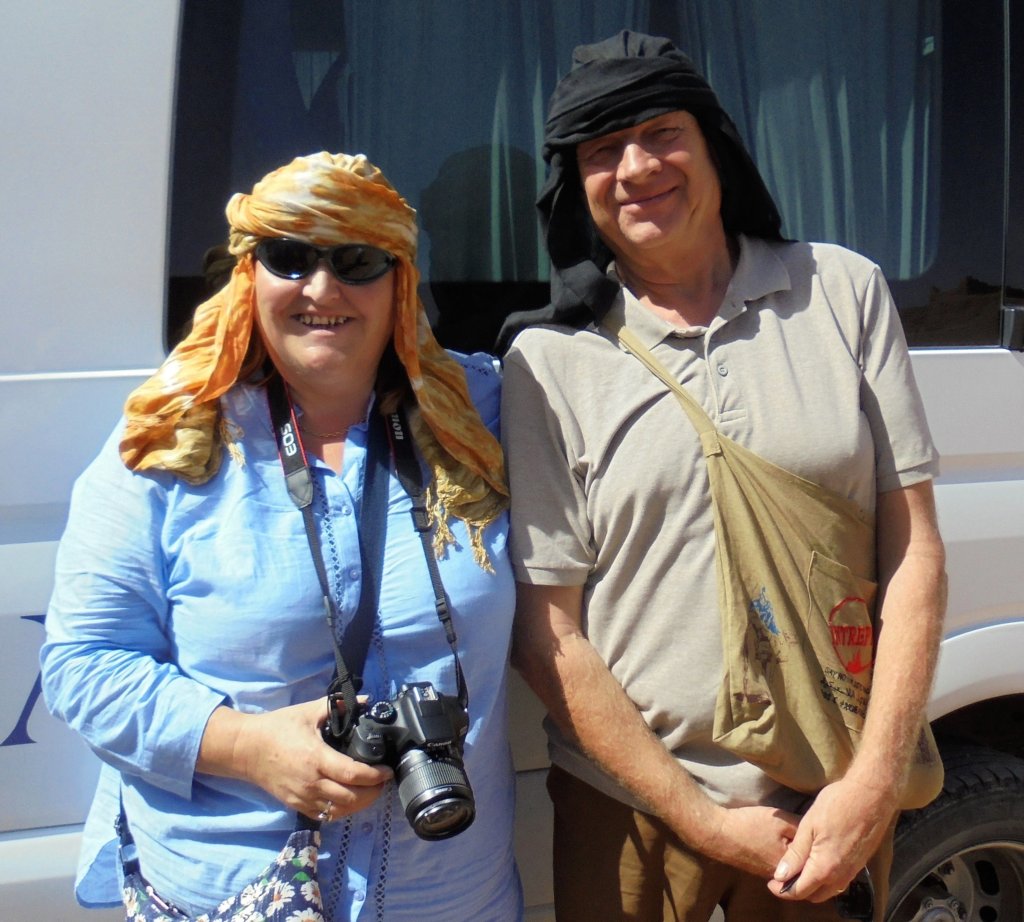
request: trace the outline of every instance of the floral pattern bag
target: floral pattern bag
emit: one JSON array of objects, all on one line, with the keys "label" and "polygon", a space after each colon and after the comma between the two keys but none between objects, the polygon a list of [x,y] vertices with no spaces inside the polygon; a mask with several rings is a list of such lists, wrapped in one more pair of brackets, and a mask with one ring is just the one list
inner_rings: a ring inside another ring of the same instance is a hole
[{"label": "floral pattern bag", "polygon": [[192,917],[160,897],[142,875],[134,851],[134,845],[123,809],[117,825],[121,848],[121,857],[124,874],[123,898],[126,911],[126,922],[326,922],[317,875],[317,865],[320,842],[319,824],[299,815],[297,826],[276,858],[243,890],[220,903],[215,909]]}]

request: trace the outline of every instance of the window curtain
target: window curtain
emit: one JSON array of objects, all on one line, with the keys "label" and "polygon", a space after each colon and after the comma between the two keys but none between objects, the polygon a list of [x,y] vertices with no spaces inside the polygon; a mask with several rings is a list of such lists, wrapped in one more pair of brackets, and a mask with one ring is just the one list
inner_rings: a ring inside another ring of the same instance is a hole
[{"label": "window curtain", "polygon": [[940,66],[939,0],[858,0],[854,2],[811,0],[708,0],[686,4],[685,28],[692,40],[692,52],[737,124],[784,216],[784,234],[797,239],[839,242],[874,258],[892,278],[912,278],[925,272],[934,257],[938,234]]},{"label": "window curtain", "polygon": [[245,0],[242,13],[236,90],[232,171],[241,189],[274,166],[301,152],[325,149],[367,153],[418,210],[422,229],[420,267],[435,281],[520,281],[548,277],[533,203],[545,176],[540,150],[548,98],[559,77],[569,68],[572,48],[628,28],[666,34],[695,59],[736,121],[784,215],[784,233],[792,238],[836,241],[868,253],[895,279],[920,275],[934,256],[938,220],[939,0],[637,0],[630,2],[603,0],[291,0]]}]

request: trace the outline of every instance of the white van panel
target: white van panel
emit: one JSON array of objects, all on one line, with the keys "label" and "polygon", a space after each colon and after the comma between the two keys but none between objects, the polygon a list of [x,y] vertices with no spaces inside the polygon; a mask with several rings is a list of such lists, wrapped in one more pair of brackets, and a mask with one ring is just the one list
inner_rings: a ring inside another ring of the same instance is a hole
[{"label": "white van panel", "polygon": [[1008,695],[1024,693],[1024,677],[1021,670],[1021,652],[1024,648],[1024,621],[1019,620],[1013,623],[996,624],[951,637],[947,637],[942,646],[928,714],[932,720],[978,701],[984,701]]},{"label": "white van panel", "polygon": [[528,922],[554,922],[553,901],[551,832],[553,811],[545,786],[547,769],[517,773],[517,819],[515,833],[517,861],[523,885],[526,906],[534,908],[527,911],[525,918]]},{"label": "white van panel", "polygon": [[22,779],[0,803],[0,833],[81,823],[90,803],[99,765],[80,736],[49,716],[38,694],[38,651],[43,638],[42,618],[48,600],[38,598],[39,587],[47,587],[51,583],[56,545],[55,541],[15,545],[0,545],[0,573],[4,573],[3,592],[0,596],[0,672],[4,677],[6,695],[0,696],[0,768],[5,779]]},{"label": "white van panel", "polygon": [[[110,374],[40,376],[36,378],[0,375],[0,429],[10,444],[28,446],[24,452],[0,452],[0,547],[24,540],[57,540],[63,530],[73,481],[97,454],[119,418],[127,394],[145,378],[146,371],[134,370]],[[13,576],[9,570],[5,572],[0,588],[0,611],[10,605],[8,580]],[[22,613],[44,612],[49,597],[34,602],[36,608]],[[39,583],[48,593],[53,573]]]},{"label": "white van panel", "polygon": [[124,922],[124,909],[86,910],[78,906],[73,897],[73,875],[67,871],[75,867],[80,841],[79,834],[66,830],[54,830],[26,840],[20,837],[0,837],[0,893],[4,894],[0,907],[0,921],[5,922],[26,922],[30,920],[54,920],[58,922]]},{"label": "white van panel", "polygon": [[957,482],[975,483],[996,480],[1024,480],[1024,427],[1007,422],[1024,420],[1024,353],[992,348],[971,349],[922,349],[911,352],[915,376],[925,402],[930,427],[941,456],[941,484]]},{"label": "white van panel", "polygon": [[[964,349],[960,350],[920,350],[912,353],[915,374],[925,402],[929,422],[941,459],[936,494],[940,526],[946,546],[950,584],[946,626],[944,648],[937,688],[954,675],[965,693],[969,677],[981,678],[980,660],[964,659],[965,641],[955,635],[1001,623],[1014,624],[1017,637],[1024,632],[1024,622],[1019,579],[1020,563],[1024,557],[1024,427],[1007,421],[1024,419],[1024,354],[997,349]],[[1022,675],[1019,663],[1014,667],[1008,663],[1003,677],[1014,685],[1003,693],[1021,690]],[[976,653],[993,643],[994,635],[987,635],[969,648]],[[955,705],[947,701],[935,714],[946,713]],[[990,652],[1003,662],[1006,655],[993,646]],[[963,578],[967,574],[986,574],[985,578]]]},{"label": "white van panel", "polygon": [[164,275],[173,93],[179,17],[178,1],[49,0],[45,3],[7,4],[0,39],[0,75],[7,90],[0,95],[0,199],[4,226],[0,258],[4,336],[0,340],[0,427],[8,447],[0,461],[0,669],[5,678],[0,704],[0,776],[6,781],[6,795],[0,802],[0,920],[110,920],[123,918],[123,911],[92,912],[76,907],[72,887],[79,837],[75,828],[85,816],[99,764],[79,737],[48,715],[38,695],[38,652],[52,578],[55,543],[63,528],[72,481],[94,456],[116,421],[127,392],[163,358]]},{"label": "white van panel", "polygon": [[[1024,483],[1016,478],[982,483],[939,483],[936,490],[940,523],[946,547],[948,572],[956,577],[950,580],[946,627],[946,636],[993,623],[1015,620],[1024,623],[1020,587],[1020,569],[1024,554],[1024,540],[1020,526],[1024,519]],[[963,574],[984,574],[985,578],[965,579]],[[963,681],[972,673],[964,671],[959,678]]]},{"label": "white van panel", "polygon": [[509,731],[515,767],[518,772],[529,771],[547,767],[549,763],[547,752],[547,738],[541,724],[546,712],[543,706],[518,673],[510,669],[509,676]]},{"label": "white van panel", "polygon": [[155,365],[163,358],[161,336],[171,118],[179,10],[174,0],[139,2],[49,0],[42,4],[6,4],[0,40],[0,58],[6,91],[0,94],[0,199],[3,203],[4,241],[0,251],[0,275],[3,279],[4,338],[0,339],[0,373],[122,368]]}]

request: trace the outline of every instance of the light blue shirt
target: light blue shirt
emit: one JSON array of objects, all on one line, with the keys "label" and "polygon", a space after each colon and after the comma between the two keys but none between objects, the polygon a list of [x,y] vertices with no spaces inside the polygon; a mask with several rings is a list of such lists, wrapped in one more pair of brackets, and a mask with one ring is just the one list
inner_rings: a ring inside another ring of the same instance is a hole
[{"label": "light blue shirt", "polygon": [[[253,784],[194,773],[199,746],[210,713],[222,703],[246,712],[266,711],[323,697],[334,670],[332,647],[302,516],[286,492],[264,390],[239,385],[222,400],[226,417],[240,428],[244,465],[226,455],[217,476],[198,488],[163,472],[129,473],[118,456],[119,427],[75,486],[67,529],[61,541],[42,657],[44,696],[51,710],[82,734],[104,763],[85,833],[76,894],[86,906],[120,902],[114,827],[122,782],[125,809],[138,849],[142,872],[159,894],[193,915],[208,910],[250,882],[279,852],[294,824],[294,814]],[[392,783],[372,807],[324,827],[319,875],[327,909],[334,920],[516,920],[522,917],[522,897],[513,854],[514,775],[508,746],[505,677],[515,590],[506,552],[507,518],[503,515],[486,529],[484,542],[496,572],[489,575],[474,562],[464,522],[450,520],[457,542],[438,564],[449,597],[470,696],[470,728],[463,757],[478,811],[472,826],[443,842],[419,840],[405,818]],[[422,544],[412,525],[409,499],[392,472],[379,620],[366,662],[364,692],[374,699],[392,697],[405,682],[430,681],[443,693],[456,695],[453,656],[437,618]],[[358,531],[367,431],[365,423],[349,431],[342,476],[310,457],[317,492],[313,503],[326,567],[342,625],[354,616],[362,586]],[[474,402],[491,431],[497,430],[500,379],[486,356],[459,356]]]}]

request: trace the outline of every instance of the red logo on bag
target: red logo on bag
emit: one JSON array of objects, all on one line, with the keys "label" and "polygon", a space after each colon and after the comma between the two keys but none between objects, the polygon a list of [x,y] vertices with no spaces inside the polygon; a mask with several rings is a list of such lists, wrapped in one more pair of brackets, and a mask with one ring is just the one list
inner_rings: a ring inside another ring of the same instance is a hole
[{"label": "red logo on bag", "polygon": [[847,597],[830,610],[829,622],[833,647],[845,669],[854,676],[871,668],[873,661],[873,632],[866,600],[859,597]]}]

